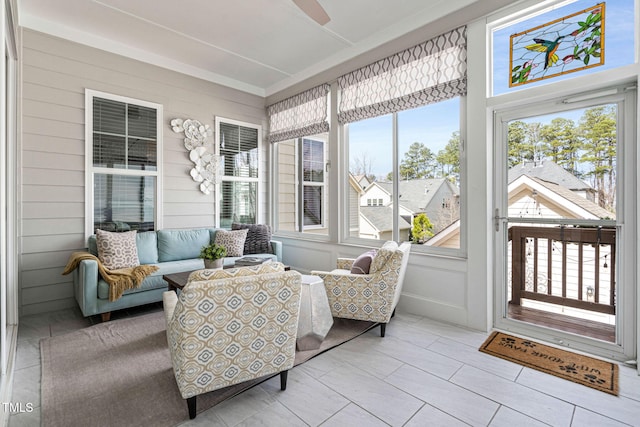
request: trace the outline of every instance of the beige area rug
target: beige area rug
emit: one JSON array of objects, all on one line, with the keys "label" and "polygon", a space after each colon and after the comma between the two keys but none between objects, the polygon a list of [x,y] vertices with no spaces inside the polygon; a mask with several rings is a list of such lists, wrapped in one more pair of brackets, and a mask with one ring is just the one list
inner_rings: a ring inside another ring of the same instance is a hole
[{"label": "beige area rug", "polygon": [[[103,323],[67,334],[40,340],[42,366],[41,389],[41,412],[42,426],[78,427],[115,426],[174,426],[189,419],[186,402],[181,398],[173,373],[166,338],[164,312],[156,312],[151,314]],[[334,319],[334,324],[319,350],[300,351],[296,353],[295,365],[300,364],[321,353],[360,335],[373,327],[376,323],[343,319]],[[264,378],[197,396],[197,409],[199,413],[267,379]]]},{"label": "beige area rug", "polygon": [[614,395],[618,395],[618,368],[617,364],[549,346],[530,340],[495,331],[482,345],[479,350],[486,353],[565,379]]}]

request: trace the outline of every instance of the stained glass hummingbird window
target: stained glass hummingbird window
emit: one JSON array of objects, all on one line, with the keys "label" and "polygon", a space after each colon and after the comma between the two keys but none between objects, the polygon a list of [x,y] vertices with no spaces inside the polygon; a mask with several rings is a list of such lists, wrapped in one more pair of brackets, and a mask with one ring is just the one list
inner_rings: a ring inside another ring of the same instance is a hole
[{"label": "stained glass hummingbird window", "polygon": [[511,74],[508,86],[512,87],[538,81],[556,76],[603,65],[605,60],[604,48],[605,24],[605,3],[600,3],[593,6],[518,33],[511,35],[509,57]]}]

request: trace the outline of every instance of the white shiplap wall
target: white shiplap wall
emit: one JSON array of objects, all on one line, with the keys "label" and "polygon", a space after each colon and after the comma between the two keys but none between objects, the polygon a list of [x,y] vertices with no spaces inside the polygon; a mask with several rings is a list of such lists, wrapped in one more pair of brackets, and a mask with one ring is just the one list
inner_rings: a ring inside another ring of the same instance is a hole
[{"label": "white shiplap wall", "polygon": [[[163,146],[163,228],[182,228],[214,226],[214,195],[204,195],[189,175],[192,164],[183,143],[183,135],[172,132],[169,123],[172,118],[194,118],[213,127],[215,115],[261,125],[266,129],[266,116],[263,98],[100,50],[30,30],[23,29],[21,57],[23,103],[22,114],[21,183],[19,191],[22,211],[19,235],[21,250],[19,255],[21,268],[20,297],[21,316],[75,306],[71,276],[62,276],[61,272],[71,252],[85,247],[84,222],[84,166],[85,162],[84,93],[86,88],[163,104],[164,109]],[[261,220],[266,221],[266,193],[260,198],[263,202]],[[261,166],[266,170],[268,156],[262,155]],[[267,186],[261,183],[262,192]]]}]

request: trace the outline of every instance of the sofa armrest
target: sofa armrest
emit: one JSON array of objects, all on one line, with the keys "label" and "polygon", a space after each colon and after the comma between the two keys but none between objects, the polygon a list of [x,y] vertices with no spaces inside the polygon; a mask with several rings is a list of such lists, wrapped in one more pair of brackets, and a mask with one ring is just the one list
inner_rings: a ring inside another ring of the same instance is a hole
[{"label": "sofa armrest", "polygon": [[165,315],[165,323],[167,326],[167,330],[173,316],[178,299],[177,295],[175,291],[165,291],[163,294],[163,307]]},{"label": "sofa armrest", "polygon": [[273,252],[276,256],[278,262],[282,262],[282,242],[278,241],[271,240],[271,245]]},{"label": "sofa armrest", "polygon": [[86,317],[97,313],[98,283],[99,277],[98,268],[98,264],[96,260],[82,260],[74,271],[73,274],[74,289],[75,297],[84,316]]}]

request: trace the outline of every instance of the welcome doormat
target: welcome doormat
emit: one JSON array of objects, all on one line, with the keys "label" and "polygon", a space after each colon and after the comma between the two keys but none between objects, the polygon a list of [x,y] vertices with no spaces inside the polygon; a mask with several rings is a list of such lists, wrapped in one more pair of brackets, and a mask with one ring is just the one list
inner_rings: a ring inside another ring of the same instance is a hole
[{"label": "welcome doormat", "polygon": [[562,378],[614,395],[618,395],[618,368],[617,364],[549,346],[527,339],[513,336],[496,331],[483,343],[479,350],[485,353],[508,360],[512,362]]}]

